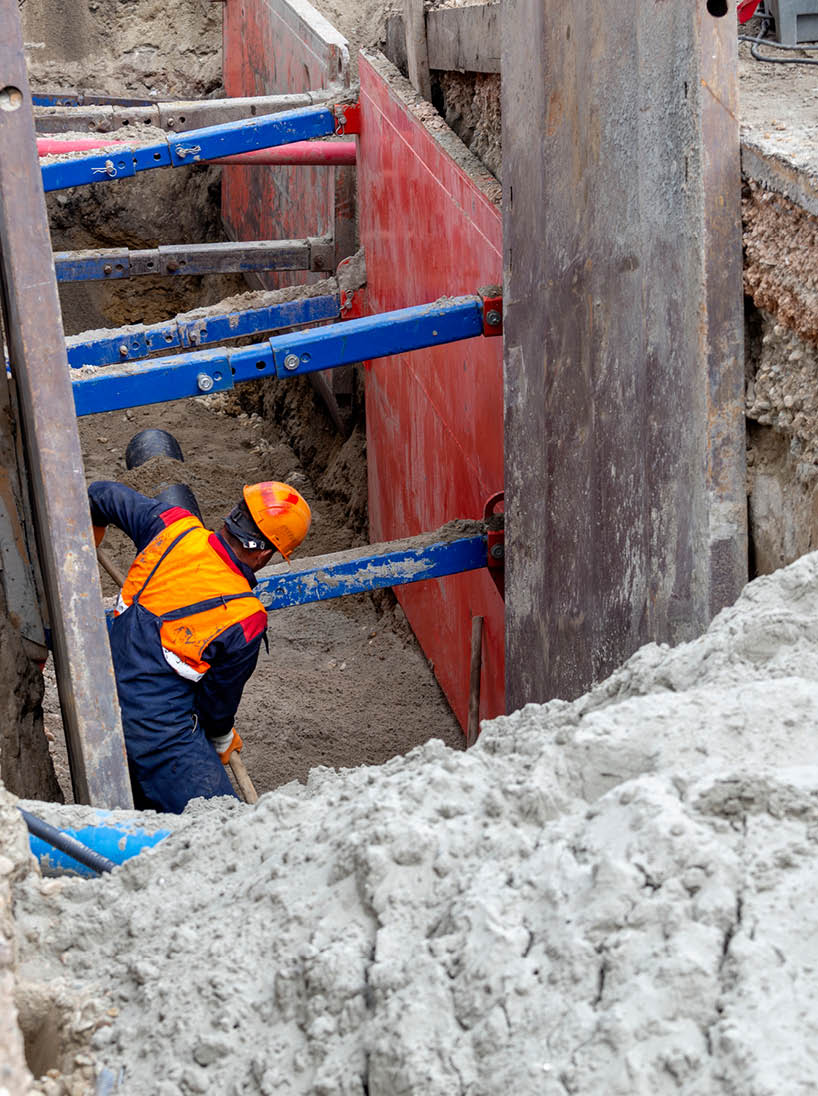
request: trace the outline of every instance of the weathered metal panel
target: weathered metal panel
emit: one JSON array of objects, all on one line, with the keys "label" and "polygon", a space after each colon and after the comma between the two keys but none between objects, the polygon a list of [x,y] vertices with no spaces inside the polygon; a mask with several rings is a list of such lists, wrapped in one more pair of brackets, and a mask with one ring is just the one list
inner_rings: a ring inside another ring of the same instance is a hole
[{"label": "weathered metal panel", "polygon": [[503,115],[505,270],[507,697],[509,706],[581,694],[648,640],[675,643],[700,633],[717,607],[735,598],[747,576],[743,471],[741,240],[737,206],[740,186],[734,24],[708,16],[704,3],[665,4],[635,0],[626,18],[615,18],[603,0],[556,6],[541,0],[508,0],[503,19]]},{"label": "weathered metal panel", "polygon": [[76,420],[71,411],[71,392],[44,197],[40,180],[30,91],[28,85],[16,0],[0,0],[0,251],[6,339],[18,398],[27,467],[34,503],[39,555],[49,605],[56,670],[75,797],[79,802],[112,807],[130,807],[132,799],[112,666],[105,624]]},{"label": "weathered metal panel", "polygon": [[[502,6],[498,2],[459,7],[441,8],[427,12],[425,18],[429,68],[433,70],[500,73],[501,31]],[[403,13],[394,13],[387,16],[385,34],[385,52],[396,66],[403,69],[408,65]]]},{"label": "weathered metal panel", "polygon": [[[366,253],[370,307],[379,312],[473,291],[477,287],[498,282],[503,259],[498,184],[416,96],[396,70],[379,54],[363,54],[359,62],[363,119],[358,171],[361,239]],[[367,372],[367,434],[371,536],[378,541],[415,535],[452,519],[480,517],[487,498],[502,487],[502,351],[499,339],[475,339],[375,362]],[[413,628],[463,728],[467,723],[472,615],[485,617],[481,718],[504,712],[503,602],[488,572],[480,571],[395,590]]]},{"label": "weathered metal panel", "polygon": [[502,5],[498,2],[440,9],[427,14],[427,24],[429,66],[436,69],[500,73],[500,66]]}]

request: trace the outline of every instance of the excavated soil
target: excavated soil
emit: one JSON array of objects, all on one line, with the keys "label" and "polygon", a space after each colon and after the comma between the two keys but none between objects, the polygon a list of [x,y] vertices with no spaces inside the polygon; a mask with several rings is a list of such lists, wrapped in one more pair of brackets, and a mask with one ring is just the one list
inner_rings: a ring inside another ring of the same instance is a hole
[{"label": "excavated soil", "polygon": [[[23,879],[15,887],[20,1008],[41,1016],[49,999],[77,1003],[61,1027],[53,1056],[72,1077],[93,1072],[104,1092],[154,1096],[206,1093],[324,1096],[492,1096],[507,1091],[526,1096],[779,1096],[818,1088],[818,1068],[811,1046],[818,989],[815,959],[818,859],[818,751],[814,715],[818,694],[818,553],[751,584],[701,638],[673,649],[649,644],[610,678],[578,701],[535,705],[485,725],[476,748],[458,755],[434,741],[379,768],[312,772],[308,784],[283,787],[252,808],[223,801],[192,805],[163,842],[97,881]],[[70,825],[73,808],[51,808],[51,819]]]}]

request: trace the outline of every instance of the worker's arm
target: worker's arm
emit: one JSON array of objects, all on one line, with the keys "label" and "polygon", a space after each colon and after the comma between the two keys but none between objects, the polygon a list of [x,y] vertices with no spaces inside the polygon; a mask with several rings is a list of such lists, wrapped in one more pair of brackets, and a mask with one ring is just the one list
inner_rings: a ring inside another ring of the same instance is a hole
[{"label": "worker's arm", "polygon": [[138,551],[142,551],[159,532],[169,524],[168,517],[172,515],[174,520],[186,513],[176,508],[169,508],[116,481],[98,481],[91,484],[88,489],[92,523],[96,530],[112,524],[124,531],[133,541]]},{"label": "worker's arm", "polygon": [[267,622],[266,613],[260,612],[245,621],[231,627],[205,649],[203,657],[211,666],[198,685],[196,692],[196,708],[201,726],[208,738],[217,739],[228,735],[232,728],[244,686],[254,671]]}]

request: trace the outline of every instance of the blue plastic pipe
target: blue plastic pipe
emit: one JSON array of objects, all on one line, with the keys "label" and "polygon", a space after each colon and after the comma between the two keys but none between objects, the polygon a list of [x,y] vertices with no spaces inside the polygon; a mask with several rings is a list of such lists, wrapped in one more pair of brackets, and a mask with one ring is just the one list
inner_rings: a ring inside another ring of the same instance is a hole
[{"label": "blue plastic pipe", "polygon": [[[137,855],[145,849],[153,847],[171,834],[170,830],[163,829],[150,832],[140,829],[137,822],[117,822],[104,824],[112,812],[97,810],[96,817],[100,823],[79,828],[65,828],[58,831],[116,866]],[[53,875],[69,873],[87,877],[96,877],[97,871],[75,859],[65,852],[32,833],[30,837],[30,849],[37,858],[44,874]]]}]

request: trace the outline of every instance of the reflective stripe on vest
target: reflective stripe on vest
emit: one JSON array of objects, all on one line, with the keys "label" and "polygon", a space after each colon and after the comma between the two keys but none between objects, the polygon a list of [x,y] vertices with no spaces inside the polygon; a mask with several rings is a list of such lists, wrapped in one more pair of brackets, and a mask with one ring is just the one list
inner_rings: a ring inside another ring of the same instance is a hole
[{"label": "reflective stripe on vest", "polygon": [[[196,518],[186,516],[163,529],[134,560],[120,594],[116,612],[120,613],[130,606],[157,562],[173,540],[186,529],[191,530],[167,555],[139,597],[139,603],[159,619],[189,607],[195,611],[171,620],[161,620],[160,635],[165,660],[181,677],[197,682],[211,666],[201,657],[208,645],[227,629],[265,609],[254,595],[247,581],[213,546],[210,539],[216,535],[205,529]],[[249,595],[196,612],[195,604],[239,594]]]}]

